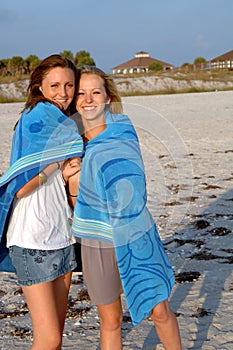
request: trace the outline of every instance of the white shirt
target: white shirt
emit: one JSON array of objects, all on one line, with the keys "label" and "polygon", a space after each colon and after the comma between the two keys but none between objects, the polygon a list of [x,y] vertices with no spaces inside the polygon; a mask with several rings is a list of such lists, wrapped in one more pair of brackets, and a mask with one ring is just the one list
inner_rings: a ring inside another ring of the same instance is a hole
[{"label": "white shirt", "polygon": [[48,250],[60,249],[68,246],[76,242],[75,237],[71,235],[72,210],[69,206],[63,181],[60,170],[57,170],[50,176],[45,184],[39,187],[28,195],[19,199],[15,198],[14,200],[12,214],[8,228],[7,235],[7,247],[14,245],[25,248]]}]

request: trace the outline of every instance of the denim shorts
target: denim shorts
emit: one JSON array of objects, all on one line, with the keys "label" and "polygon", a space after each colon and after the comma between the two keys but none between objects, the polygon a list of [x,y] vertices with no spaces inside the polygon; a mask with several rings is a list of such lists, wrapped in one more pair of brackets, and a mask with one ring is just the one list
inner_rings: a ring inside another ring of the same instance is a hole
[{"label": "denim shorts", "polygon": [[27,286],[55,280],[57,278],[76,268],[77,265],[75,257],[74,246],[72,245],[65,248],[54,250],[38,250],[34,249],[22,248],[17,246],[13,246],[9,247],[10,254],[15,271],[20,285]]}]

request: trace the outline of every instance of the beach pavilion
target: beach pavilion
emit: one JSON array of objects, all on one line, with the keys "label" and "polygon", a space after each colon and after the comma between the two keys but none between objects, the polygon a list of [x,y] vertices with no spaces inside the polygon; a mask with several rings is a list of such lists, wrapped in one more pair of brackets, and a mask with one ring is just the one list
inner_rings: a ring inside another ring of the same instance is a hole
[{"label": "beach pavilion", "polygon": [[213,69],[211,68],[220,69],[233,69],[233,50],[230,51],[219,56],[210,60],[209,63],[209,67],[207,68]]},{"label": "beach pavilion", "polygon": [[141,51],[137,53],[136,53],[134,58],[127,61],[113,68],[112,69],[112,73],[115,74],[125,74],[140,73],[144,73],[149,71],[149,66],[153,63],[159,63],[163,66],[163,70],[169,70],[175,67],[173,65],[159,60],[151,57],[150,56],[148,52]]}]

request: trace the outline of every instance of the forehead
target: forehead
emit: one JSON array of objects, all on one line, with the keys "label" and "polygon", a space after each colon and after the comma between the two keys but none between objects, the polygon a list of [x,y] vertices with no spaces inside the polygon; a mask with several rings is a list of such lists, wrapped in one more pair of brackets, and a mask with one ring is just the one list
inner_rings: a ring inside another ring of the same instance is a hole
[{"label": "forehead", "polygon": [[43,80],[55,81],[66,80],[74,80],[74,73],[72,70],[72,69],[65,67],[55,67],[48,71],[48,72],[45,76]]},{"label": "forehead", "polygon": [[104,88],[104,79],[98,75],[97,74],[87,73],[83,73],[80,78],[79,88],[81,89],[84,88]]}]

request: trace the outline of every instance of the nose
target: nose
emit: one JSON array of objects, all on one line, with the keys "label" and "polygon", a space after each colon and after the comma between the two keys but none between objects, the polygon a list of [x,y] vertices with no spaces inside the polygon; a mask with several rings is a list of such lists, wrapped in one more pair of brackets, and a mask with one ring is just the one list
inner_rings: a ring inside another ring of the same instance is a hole
[{"label": "nose", "polygon": [[67,96],[67,92],[66,87],[61,85],[60,88],[59,92],[61,96]]},{"label": "nose", "polygon": [[86,102],[89,103],[91,103],[93,100],[92,94],[91,93],[87,93],[85,97],[86,98]]}]

